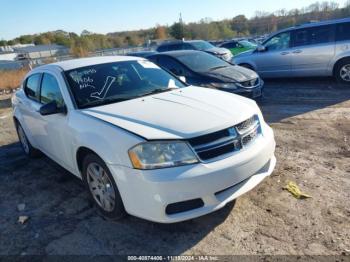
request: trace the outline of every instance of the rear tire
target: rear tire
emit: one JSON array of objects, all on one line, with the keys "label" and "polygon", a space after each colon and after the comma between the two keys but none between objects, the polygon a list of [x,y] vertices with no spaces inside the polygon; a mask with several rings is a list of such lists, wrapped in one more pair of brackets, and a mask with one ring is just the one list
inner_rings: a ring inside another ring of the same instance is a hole
[{"label": "rear tire", "polygon": [[350,58],[346,58],[337,63],[335,67],[334,74],[335,77],[340,84],[350,85]]},{"label": "rear tire", "polygon": [[83,161],[83,166],[82,170],[83,180],[85,185],[94,204],[101,215],[106,218],[110,220],[117,220],[123,218],[126,214],[122,200],[118,189],[113,177],[110,172],[108,168],[104,162],[101,158],[94,154],[88,154]]},{"label": "rear tire", "polygon": [[26,135],[24,130],[19,122],[16,121],[16,129],[19,140],[20,143],[23,150],[26,155],[32,158],[36,158],[40,156],[41,156],[41,152],[32,146]]}]

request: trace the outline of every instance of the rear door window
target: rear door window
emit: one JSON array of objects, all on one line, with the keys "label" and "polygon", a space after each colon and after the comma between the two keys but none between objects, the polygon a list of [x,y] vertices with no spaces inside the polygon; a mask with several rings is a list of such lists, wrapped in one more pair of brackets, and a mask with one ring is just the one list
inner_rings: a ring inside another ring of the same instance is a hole
[{"label": "rear door window", "polygon": [[313,45],[332,42],[334,41],[334,26],[332,25],[328,25],[324,26],[321,26],[296,30],[293,33],[293,46],[295,47],[302,46]]},{"label": "rear door window", "polygon": [[294,35],[293,46],[297,47],[298,46],[304,46],[309,44],[309,39],[308,30],[297,30],[292,34]]},{"label": "rear door window", "polygon": [[38,101],[39,99],[39,93],[41,77],[41,74],[36,74],[29,76],[28,79],[27,78],[25,88],[24,90],[27,96],[32,99]]},{"label": "rear door window", "polygon": [[183,43],[182,46],[182,50],[194,50],[195,49],[191,44],[187,43]]},{"label": "rear door window", "polygon": [[237,47],[237,43],[231,42],[232,43],[227,43],[222,45],[221,47],[231,49],[232,48],[236,48]]},{"label": "rear door window", "polygon": [[161,45],[163,46],[159,46],[157,49],[158,52],[164,52],[168,51],[168,45]]},{"label": "rear door window", "polygon": [[157,61],[158,65],[166,69],[174,74],[178,76],[186,76],[188,75],[187,71],[182,65],[172,58],[166,56],[162,56],[157,59]]},{"label": "rear door window", "polygon": [[350,40],[350,22],[346,23],[337,24],[336,27],[336,41],[339,41]]}]

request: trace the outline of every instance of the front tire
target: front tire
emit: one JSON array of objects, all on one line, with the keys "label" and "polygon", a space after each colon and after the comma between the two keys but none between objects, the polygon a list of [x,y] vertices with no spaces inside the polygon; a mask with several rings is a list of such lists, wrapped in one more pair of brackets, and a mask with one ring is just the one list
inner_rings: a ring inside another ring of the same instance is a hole
[{"label": "front tire", "polygon": [[16,129],[19,140],[19,141],[24,152],[27,156],[34,158],[39,157],[41,154],[41,152],[32,146],[27,137],[24,130],[21,125],[20,123],[16,122]]},{"label": "front tire", "polygon": [[334,73],[338,83],[343,84],[350,85],[350,58],[347,58],[337,63]]},{"label": "front tire", "polygon": [[83,180],[91,198],[99,212],[104,217],[108,219],[115,220],[120,219],[126,215],[123,203],[115,181],[108,168],[102,159],[96,155],[90,154],[84,158],[83,163]]}]

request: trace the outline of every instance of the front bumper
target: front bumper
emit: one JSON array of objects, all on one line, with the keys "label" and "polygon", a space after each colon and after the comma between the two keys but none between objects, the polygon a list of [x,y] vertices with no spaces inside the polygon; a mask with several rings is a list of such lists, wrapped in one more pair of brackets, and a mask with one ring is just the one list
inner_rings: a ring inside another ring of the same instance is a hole
[{"label": "front bumper", "polygon": [[257,98],[261,97],[263,95],[264,83],[264,82],[261,78],[258,85],[252,88],[247,88],[229,89],[221,89],[219,90],[224,91],[237,94],[246,97],[254,99]]},{"label": "front bumper", "polygon": [[[260,136],[246,148],[225,159],[209,163],[202,163],[191,165],[172,168],[153,170],[137,170],[122,166],[110,165],[109,167],[114,177],[121,195],[126,210],[129,214],[149,220],[164,223],[171,223],[183,221],[207,214],[223,207],[229,202],[250,190],[260,183],[263,179],[271,174],[276,164],[276,160],[274,155],[275,145],[272,129],[266,126],[264,134]],[[202,207],[170,215],[166,213],[166,207],[170,204],[189,200],[200,199],[205,203]]]}]

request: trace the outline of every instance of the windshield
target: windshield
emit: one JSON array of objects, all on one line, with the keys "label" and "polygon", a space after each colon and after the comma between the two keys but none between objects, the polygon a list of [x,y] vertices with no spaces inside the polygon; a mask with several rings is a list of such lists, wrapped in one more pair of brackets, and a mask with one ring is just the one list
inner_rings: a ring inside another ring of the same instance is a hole
[{"label": "windshield", "polygon": [[178,56],[177,59],[190,69],[196,72],[206,72],[214,70],[220,68],[222,68],[230,66],[230,64],[221,59],[218,58],[212,55],[208,54],[204,52],[195,51],[192,53],[186,54]]},{"label": "windshield", "polygon": [[256,48],[257,46],[257,45],[251,42],[246,40],[243,40],[241,41],[238,42],[244,47],[249,48]]},{"label": "windshield", "polygon": [[208,42],[204,41],[191,41],[190,44],[194,46],[197,50],[206,50],[210,49],[215,48],[213,45]]},{"label": "windshield", "polygon": [[76,102],[79,108],[85,108],[123,101],[151,94],[163,92],[176,88],[184,87],[185,85],[174,77],[151,62],[144,60],[128,61],[111,63],[94,65],[89,66],[66,71],[65,74]]}]

